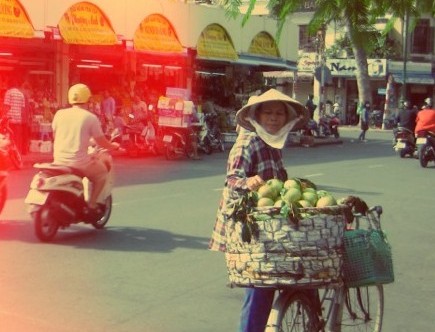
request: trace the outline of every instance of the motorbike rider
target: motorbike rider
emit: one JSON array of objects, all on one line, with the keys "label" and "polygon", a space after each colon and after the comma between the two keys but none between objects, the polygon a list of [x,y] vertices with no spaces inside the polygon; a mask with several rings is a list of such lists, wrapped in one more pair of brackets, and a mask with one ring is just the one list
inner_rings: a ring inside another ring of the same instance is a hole
[{"label": "motorbike rider", "polygon": [[108,171],[106,164],[95,156],[88,154],[88,148],[92,138],[98,146],[110,150],[115,150],[119,148],[119,144],[108,141],[103,132],[101,124],[96,115],[89,111],[87,107],[91,94],[90,89],[84,84],[79,83],[71,86],[68,92],[68,101],[71,107],[58,110],[54,116],[52,124],[54,139],[53,154],[54,164],[68,166],[79,170],[89,179],[92,184],[88,205],[89,210],[86,212],[94,216],[100,216],[102,213],[97,205],[97,199],[104,187]]},{"label": "motorbike rider", "polygon": [[415,133],[417,133],[421,131],[430,131],[435,133],[435,109],[433,109],[432,99],[430,98],[426,98],[424,102],[424,105],[421,110],[417,113],[416,122]]},{"label": "motorbike rider", "polygon": [[403,101],[403,107],[400,109],[396,120],[399,126],[407,129],[413,132],[414,132],[415,126],[416,121],[417,111],[413,108],[408,100]]}]

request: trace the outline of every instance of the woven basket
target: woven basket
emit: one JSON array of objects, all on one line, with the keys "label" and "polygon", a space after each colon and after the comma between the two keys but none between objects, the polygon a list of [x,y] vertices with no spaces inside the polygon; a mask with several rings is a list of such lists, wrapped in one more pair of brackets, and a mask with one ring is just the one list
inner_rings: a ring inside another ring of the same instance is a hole
[{"label": "woven basket", "polygon": [[358,229],[356,230],[346,231],[344,237],[344,245],[345,249],[343,271],[344,281],[348,287],[358,287],[379,284],[394,283],[394,277],[392,255],[391,248],[387,241],[384,233],[380,230],[371,229],[369,230]]},{"label": "woven basket", "polygon": [[335,282],[340,279],[342,264],[342,245],[345,222],[345,216],[343,212],[346,206],[336,206],[322,209],[312,208],[300,210],[306,217],[295,222],[286,217],[280,216],[278,208],[257,209],[251,216],[258,226],[259,234],[257,239],[253,238],[250,243],[242,241],[242,222],[228,221],[226,226],[227,244],[226,259],[230,283],[235,286],[247,287],[256,286],[262,286],[275,287],[293,285],[308,287],[317,287]]}]

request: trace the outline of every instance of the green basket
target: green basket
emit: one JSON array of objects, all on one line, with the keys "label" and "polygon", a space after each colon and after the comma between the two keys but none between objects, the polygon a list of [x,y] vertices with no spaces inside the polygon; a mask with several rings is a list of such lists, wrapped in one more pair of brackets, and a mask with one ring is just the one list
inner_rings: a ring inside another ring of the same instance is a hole
[{"label": "green basket", "polygon": [[343,275],[345,283],[349,287],[359,287],[377,284],[385,284],[394,282],[394,275],[391,248],[382,230],[372,230],[357,229],[355,230],[349,230],[344,233],[344,249]]}]

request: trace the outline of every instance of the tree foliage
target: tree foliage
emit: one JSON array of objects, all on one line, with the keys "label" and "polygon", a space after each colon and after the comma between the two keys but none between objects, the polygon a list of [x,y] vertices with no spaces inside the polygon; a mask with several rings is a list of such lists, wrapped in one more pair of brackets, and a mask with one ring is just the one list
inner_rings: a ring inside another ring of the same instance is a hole
[{"label": "tree foliage", "polygon": [[[392,52],[393,48],[385,46],[392,46],[387,36],[398,19],[402,20],[406,17],[417,18],[426,13],[430,13],[435,17],[435,0],[401,0],[397,1],[385,0],[316,0],[313,15],[308,25],[310,33],[314,35],[317,31],[333,22],[340,24],[345,28],[348,44],[347,49],[352,51],[357,69],[356,76],[360,102],[371,100],[367,62],[368,55],[375,55],[379,56],[387,54],[387,50]],[[277,39],[279,39],[287,17],[295,13],[303,4],[305,0],[269,0],[268,7],[271,16],[277,20]],[[230,17],[237,17],[240,13],[239,9],[242,4],[242,0],[220,0]],[[375,26],[377,18],[389,16],[385,30],[380,33]],[[243,17],[242,25],[246,24],[258,0],[250,0],[247,12]],[[411,21],[411,30],[413,25]]]}]

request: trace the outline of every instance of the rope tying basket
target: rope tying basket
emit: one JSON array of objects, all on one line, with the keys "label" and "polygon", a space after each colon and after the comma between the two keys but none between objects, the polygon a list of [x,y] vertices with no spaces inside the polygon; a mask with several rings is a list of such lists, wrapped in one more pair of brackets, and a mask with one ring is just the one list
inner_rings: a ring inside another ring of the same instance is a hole
[{"label": "rope tying basket", "polygon": [[231,285],[244,287],[261,286],[274,287],[294,285],[304,287],[318,287],[339,281],[343,262],[343,237],[349,209],[345,204],[322,208],[298,208],[296,213],[282,213],[281,208],[253,208],[244,221],[235,221],[230,218],[226,225],[227,246],[226,257],[227,268]]}]

